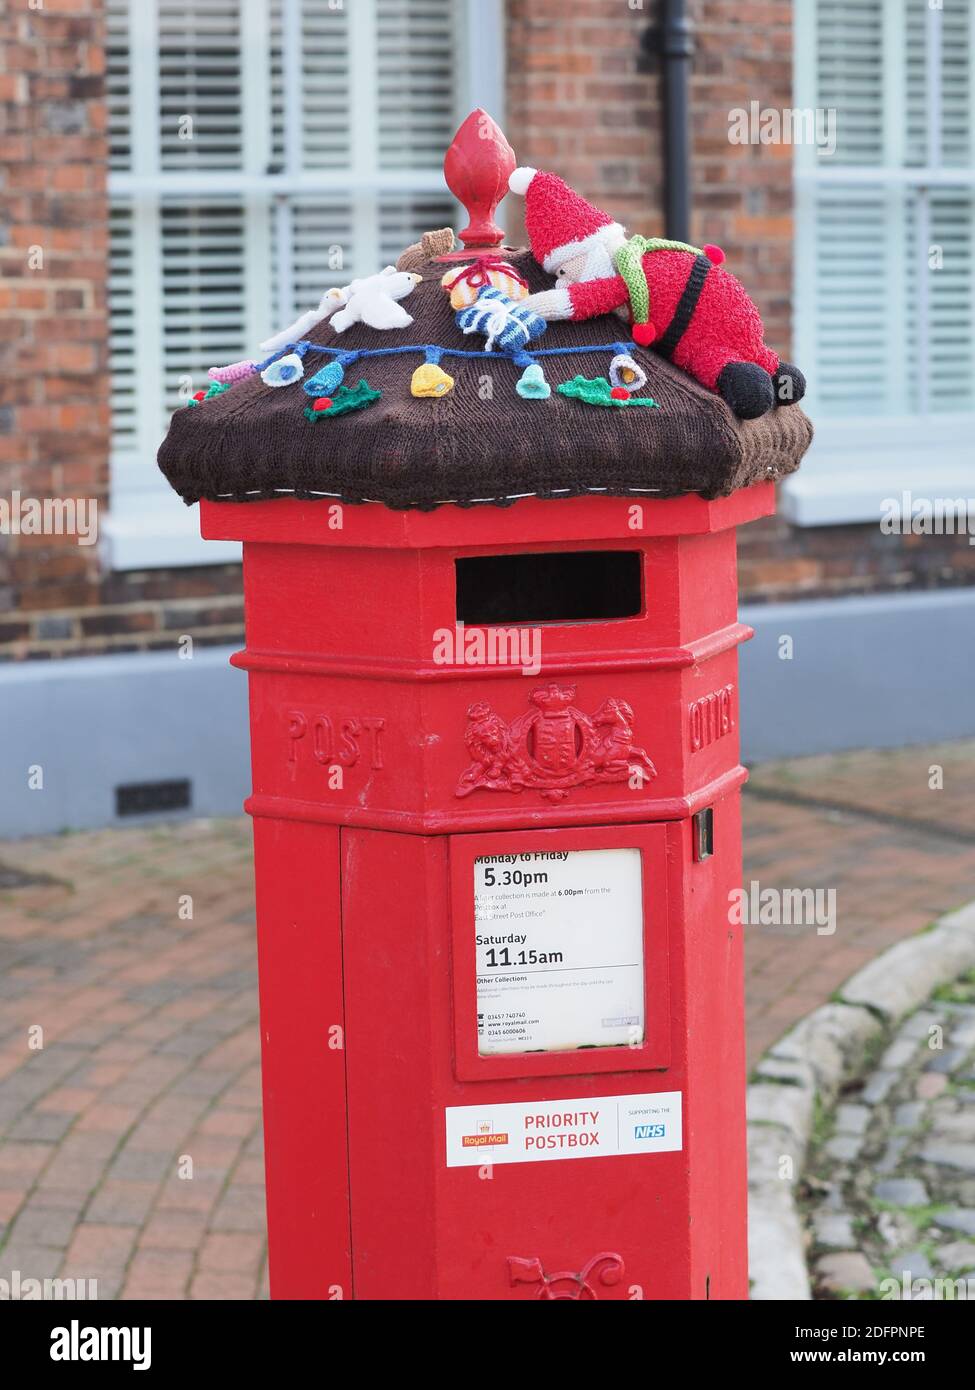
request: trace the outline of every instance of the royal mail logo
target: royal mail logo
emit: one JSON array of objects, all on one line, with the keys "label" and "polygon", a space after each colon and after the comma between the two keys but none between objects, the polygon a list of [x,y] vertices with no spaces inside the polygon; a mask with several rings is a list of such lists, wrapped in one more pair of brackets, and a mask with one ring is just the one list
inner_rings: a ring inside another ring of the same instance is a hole
[{"label": "royal mail logo", "polygon": [[661,1139],[665,1137],[666,1133],[666,1125],[661,1123],[655,1124],[642,1124],[634,1126],[634,1137],[637,1139],[649,1140],[650,1139]]},{"label": "royal mail logo", "polygon": [[462,1135],[461,1142],[463,1147],[477,1147],[499,1145],[506,1145],[509,1140],[508,1132],[500,1133],[495,1133],[491,1121],[481,1121],[477,1127],[477,1133],[469,1135]]}]

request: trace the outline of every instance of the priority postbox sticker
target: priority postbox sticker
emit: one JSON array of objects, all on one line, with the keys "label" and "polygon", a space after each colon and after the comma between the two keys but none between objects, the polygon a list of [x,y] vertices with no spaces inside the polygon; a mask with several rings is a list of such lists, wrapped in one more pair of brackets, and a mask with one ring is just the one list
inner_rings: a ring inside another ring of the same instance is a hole
[{"label": "priority postbox sticker", "polygon": [[448,1167],[559,1160],[679,1151],[682,1147],[682,1095],[678,1092],[596,1097],[548,1102],[446,1107],[446,1161]]}]

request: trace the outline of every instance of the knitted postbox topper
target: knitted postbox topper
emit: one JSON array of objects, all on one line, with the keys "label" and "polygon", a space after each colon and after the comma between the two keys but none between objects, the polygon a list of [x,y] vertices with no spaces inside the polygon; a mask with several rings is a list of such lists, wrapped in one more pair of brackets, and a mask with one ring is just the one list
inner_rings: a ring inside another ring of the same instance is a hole
[{"label": "knitted postbox topper", "polygon": [[[651,500],[691,492],[714,498],[795,470],[811,440],[811,424],[798,406],[802,377],[763,345],[760,317],[736,280],[718,267],[717,249],[633,237],[552,175],[516,170],[515,154],[488,115],[478,110],[463,123],[445,159],[445,180],[471,216],[458,246],[451,230],[428,232],[379,277],[363,264],[353,285],[327,287],[318,306],[260,345],[241,342],[229,364],[213,364],[207,382],[191,381],[192,408],[177,409],[159,454],[160,468],[184,500],[246,501],[290,497],[426,509],[448,504],[511,504],[530,497],[561,499],[589,493]],[[510,182],[525,196],[532,252],[504,245],[493,215]],[[396,292],[342,317],[354,290],[376,288]]]}]

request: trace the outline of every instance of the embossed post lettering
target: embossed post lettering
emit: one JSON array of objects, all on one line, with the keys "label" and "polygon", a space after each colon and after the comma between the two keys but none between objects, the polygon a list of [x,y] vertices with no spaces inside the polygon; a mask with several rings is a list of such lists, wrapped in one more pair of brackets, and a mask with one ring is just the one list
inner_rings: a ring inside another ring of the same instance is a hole
[{"label": "embossed post lettering", "polygon": [[333,766],[337,764],[350,768],[357,765],[365,747],[371,770],[380,770],[384,767],[382,736],[385,730],[385,718],[372,716],[364,717],[348,716],[337,721],[324,714],[307,715],[300,711],[292,710],[287,713],[288,763],[295,763],[298,759],[298,744],[311,732],[310,745],[313,758],[320,766]]}]

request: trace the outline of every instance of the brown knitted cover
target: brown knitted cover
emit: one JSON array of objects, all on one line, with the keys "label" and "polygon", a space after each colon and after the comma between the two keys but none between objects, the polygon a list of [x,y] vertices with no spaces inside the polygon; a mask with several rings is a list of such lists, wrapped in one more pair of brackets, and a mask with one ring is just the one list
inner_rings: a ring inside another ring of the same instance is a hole
[{"label": "brown knitted cover", "polygon": [[[796,469],[812,438],[812,426],[798,405],[784,406],[754,421],[738,421],[722,400],[652,351],[631,350],[648,375],[645,389],[662,408],[601,408],[558,393],[554,386],[577,375],[607,376],[610,352],[540,359],[553,393],[545,400],[520,398],[514,387],[522,370],[507,359],[491,361],[443,358],[440,365],[456,382],[444,399],[413,398],[409,380],[424,358],[418,353],[361,360],[346,369],[347,386],[364,378],[383,395],[373,406],[314,423],[302,414],[310,402],[299,383],[272,390],[255,374],[201,405],[177,410],[158,455],[160,469],[188,504],[200,499],[246,501],[285,496],[338,498],[351,504],[374,499],[396,509],[431,508],[444,503],[507,502],[522,495],[563,496],[598,490],[612,495],[701,493],[714,498],[756,481],[780,478]],[[338,336],[326,321],[310,331],[309,340],[350,348],[387,347],[409,342],[481,350],[485,339],[460,332],[440,280],[446,268],[418,244],[400,257],[399,268],[419,270],[425,278],[403,303],[415,321],[405,330],[377,331],[357,324]],[[531,347],[600,344],[629,339],[626,324],[613,314],[583,322],[554,322]],[[528,251],[504,251],[535,291],[552,285]],[[318,370],[328,358],[308,356],[305,374]],[[491,398],[482,399],[484,377],[491,379]]]}]

